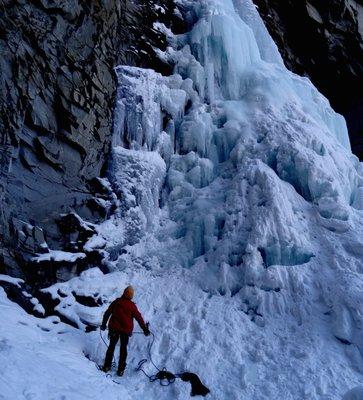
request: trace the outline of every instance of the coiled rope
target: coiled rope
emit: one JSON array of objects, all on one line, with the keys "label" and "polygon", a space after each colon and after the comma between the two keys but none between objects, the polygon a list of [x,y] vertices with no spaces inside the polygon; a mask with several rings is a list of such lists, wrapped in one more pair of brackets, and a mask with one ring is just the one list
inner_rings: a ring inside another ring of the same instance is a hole
[{"label": "coiled rope", "polygon": [[[150,382],[154,382],[158,379],[161,386],[168,386],[175,382],[176,378],[180,378],[180,374],[174,374],[169,371],[167,371],[165,367],[161,369],[157,366],[153,360],[151,350],[153,346],[155,341],[155,337],[154,333],[150,331],[152,338],[148,345],[148,353],[149,359],[145,358],[139,361],[138,365],[134,370],[138,372],[141,371],[147,377],[148,377]],[[143,365],[148,362],[149,360],[151,363],[158,372],[156,374],[152,375],[147,374],[145,370],[143,369]],[[99,332],[102,341],[108,350],[109,344],[108,345],[103,337],[101,329]],[[115,357],[113,356],[112,368],[116,367]],[[142,332],[134,332],[134,334],[145,334]],[[109,372],[106,376],[113,376]],[[99,370],[103,370],[101,368],[97,366]],[[118,384],[120,383],[114,380],[112,380]]]},{"label": "coiled rope", "polygon": [[[168,386],[175,382],[176,379],[179,378],[184,381],[189,381],[192,387],[191,396],[199,395],[206,396],[210,391],[207,387],[203,385],[199,378],[196,374],[188,372],[184,372],[175,374],[169,371],[167,371],[165,367],[161,369],[155,364],[152,358],[152,354],[151,350],[155,341],[155,337],[154,333],[150,331],[152,338],[148,345],[148,353],[149,359],[153,366],[158,371],[156,374],[152,375],[147,374],[143,368],[143,365],[149,360],[146,358],[139,361],[137,368],[136,366],[135,371],[141,371],[148,378],[150,382],[154,382],[158,379],[161,386]],[[108,349],[109,345],[105,341],[100,330],[100,335],[103,342]],[[133,332],[136,334],[145,334],[142,332]],[[113,379],[112,379],[114,383],[121,384]],[[116,365],[115,358],[113,363]],[[111,374],[107,374],[106,376],[111,376]]]}]

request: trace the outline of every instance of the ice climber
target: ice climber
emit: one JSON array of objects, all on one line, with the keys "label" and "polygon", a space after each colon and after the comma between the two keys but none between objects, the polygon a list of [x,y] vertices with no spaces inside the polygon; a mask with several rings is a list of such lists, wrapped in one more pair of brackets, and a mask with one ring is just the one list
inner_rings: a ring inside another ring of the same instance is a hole
[{"label": "ice climber", "polygon": [[105,331],[107,322],[110,319],[108,326],[109,330],[109,336],[110,342],[106,354],[103,370],[104,372],[108,372],[111,368],[112,360],[116,344],[120,339],[120,351],[119,362],[117,371],[117,375],[122,376],[126,366],[128,338],[132,335],[133,329],[133,319],[135,318],[146,336],[151,335],[148,326],[144,321],[136,305],[132,300],[134,294],[134,290],[132,286],[129,286],[124,289],[123,295],[112,302],[104,314],[101,329]]}]

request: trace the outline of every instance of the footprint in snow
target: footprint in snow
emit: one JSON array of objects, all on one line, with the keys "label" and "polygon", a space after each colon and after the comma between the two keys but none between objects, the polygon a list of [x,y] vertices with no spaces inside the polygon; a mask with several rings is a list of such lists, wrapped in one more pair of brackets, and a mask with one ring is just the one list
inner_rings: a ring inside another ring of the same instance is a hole
[{"label": "footprint in snow", "polygon": [[178,316],[175,322],[175,327],[179,330],[185,330],[187,327],[187,322],[186,318],[182,317],[183,316]]},{"label": "footprint in snow", "polygon": [[202,337],[201,336],[201,328],[198,322],[194,320],[192,320],[190,324],[190,329],[193,334],[198,338]]},{"label": "footprint in snow", "polygon": [[11,347],[8,343],[8,340],[7,339],[4,339],[0,340],[0,352],[6,351],[11,349],[12,345]]},{"label": "footprint in snow", "polygon": [[168,352],[170,348],[170,345],[171,341],[170,336],[168,333],[164,333],[162,336],[162,338],[159,347],[159,353]]}]

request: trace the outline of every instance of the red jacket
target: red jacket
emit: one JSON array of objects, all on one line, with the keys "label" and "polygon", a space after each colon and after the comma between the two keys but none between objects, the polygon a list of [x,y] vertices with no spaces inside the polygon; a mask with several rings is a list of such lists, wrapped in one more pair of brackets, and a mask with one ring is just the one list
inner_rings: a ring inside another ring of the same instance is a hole
[{"label": "red jacket", "polygon": [[110,330],[114,330],[121,333],[125,333],[131,336],[133,331],[133,319],[135,318],[144,332],[147,328],[146,325],[135,303],[124,297],[120,297],[122,298],[118,298],[112,302],[106,311],[104,315],[102,325],[106,326],[106,324],[110,316],[111,316],[110,320],[108,325]]}]

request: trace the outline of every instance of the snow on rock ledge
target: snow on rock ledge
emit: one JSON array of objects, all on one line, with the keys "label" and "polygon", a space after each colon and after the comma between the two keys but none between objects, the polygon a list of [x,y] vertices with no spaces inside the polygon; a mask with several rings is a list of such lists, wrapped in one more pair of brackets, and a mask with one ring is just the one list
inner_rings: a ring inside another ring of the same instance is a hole
[{"label": "snow on rock ledge", "polygon": [[38,263],[46,261],[61,262],[68,262],[73,263],[77,261],[78,260],[83,259],[87,256],[83,253],[74,253],[66,252],[58,250],[49,250],[49,252],[47,253],[41,254],[37,256],[32,258],[32,261]]}]

